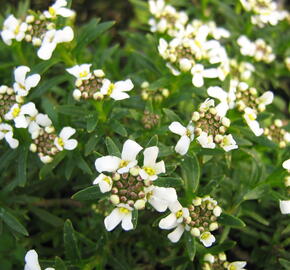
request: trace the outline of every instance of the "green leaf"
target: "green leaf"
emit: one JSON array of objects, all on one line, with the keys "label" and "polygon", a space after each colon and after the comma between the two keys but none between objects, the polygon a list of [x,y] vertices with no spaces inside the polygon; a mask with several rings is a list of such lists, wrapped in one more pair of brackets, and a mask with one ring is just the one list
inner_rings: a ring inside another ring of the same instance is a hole
[{"label": "green leaf", "polygon": [[138,221],[138,210],[136,209],[135,208],[132,212],[132,219],[133,229],[136,229]]},{"label": "green leaf", "polygon": [[59,113],[70,116],[79,117],[79,118],[84,117],[87,115],[87,111],[84,110],[84,109],[74,105],[61,105],[56,108]]},{"label": "green leaf", "polygon": [[94,174],[93,173],[87,162],[85,160],[80,153],[81,152],[78,152],[74,155],[76,155],[77,159],[78,160],[77,165],[83,172],[88,174],[90,175]]},{"label": "green leaf", "polygon": [[35,207],[31,207],[31,211],[42,220],[55,227],[58,227],[63,226],[64,221],[60,218],[56,216],[45,210]]},{"label": "green leaf", "polygon": [[260,184],[262,185],[257,186],[253,189],[249,191],[244,195],[243,199],[246,200],[255,200],[260,198],[270,189],[269,185],[265,184]]},{"label": "green leaf", "polygon": [[223,213],[222,213],[220,217],[218,219],[218,223],[235,228],[242,228],[246,226],[246,224],[240,219],[236,217],[229,214]]},{"label": "green leaf", "polygon": [[103,33],[113,26],[116,22],[112,21],[105,22],[98,24],[99,20],[94,18],[86,25],[81,29],[80,33],[81,33],[77,38],[77,45],[73,51],[74,55],[78,56],[84,47],[85,47],[90,43],[95,40]]},{"label": "green leaf", "polygon": [[196,192],[197,189],[199,184],[200,174],[200,166],[197,157],[193,154],[185,157],[185,158],[181,165],[181,169],[182,177],[185,183],[185,187],[187,195],[192,195],[192,193]]},{"label": "green leaf", "polygon": [[75,193],[71,198],[77,200],[81,201],[92,200],[97,200],[105,197],[108,195],[105,193],[101,193],[101,192],[98,186],[94,185],[96,186],[91,186]]},{"label": "green leaf", "polygon": [[85,156],[87,156],[92,152],[93,152],[97,144],[98,140],[98,138],[97,140],[98,136],[99,135],[95,134],[91,136],[85,145]]},{"label": "green leaf", "polygon": [[190,260],[193,261],[195,257],[196,251],[196,246],[195,239],[188,231],[185,235],[186,247],[187,252]]},{"label": "green leaf", "polygon": [[112,125],[111,123],[111,129],[112,127],[113,131],[120,135],[124,137],[127,137],[128,135],[127,131],[123,125],[122,125],[117,121],[113,121]]},{"label": "green leaf", "polygon": [[65,264],[61,258],[57,257],[55,257],[55,270],[67,270],[67,268]]},{"label": "green leaf", "polygon": [[9,150],[5,152],[0,158],[0,171],[3,171],[6,167],[7,166],[9,165],[10,161],[14,159],[17,155],[18,154],[18,150]]},{"label": "green leaf", "polygon": [[120,151],[116,144],[114,142],[110,137],[106,137],[105,142],[109,155],[120,157],[121,155]]},{"label": "green leaf", "polygon": [[29,235],[27,231],[24,226],[20,223],[16,217],[9,212],[3,208],[0,208],[0,217],[8,227],[9,227],[13,230],[26,236],[28,236]]},{"label": "green leaf", "polygon": [[154,185],[156,186],[163,187],[179,187],[183,185],[183,180],[180,178],[164,177],[159,177],[158,179],[154,181]]},{"label": "green leaf", "polygon": [[74,229],[70,220],[66,220],[66,221],[64,224],[64,244],[66,257],[73,262],[79,262],[81,258],[80,253],[78,246],[77,240]]},{"label": "green leaf", "polygon": [[52,162],[43,166],[40,171],[39,173],[39,177],[40,179],[44,179],[49,173],[52,173],[53,169],[63,160],[66,154],[64,151],[59,153],[58,153],[54,158]]},{"label": "green leaf", "polygon": [[216,254],[220,253],[233,248],[236,244],[236,242],[234,241],[228,240],[230,241],[226,241],[221,244],[216,245],[207,249],[207,253]]},{"label": "green leaf", "polygon": [[27,161],[28,151],[29,149],[27,145],[24,145],[20,147],[20,149],[18,158],[17,171],[18,178],[17,180],[18,184],[20,187],[24,187],[26,183],[27,179]]},{"label": "green leaf", "polygon": [[169,120],[173,122],[173,121],[177,121],[181,123],[182,123],[182,121],[178,115],[176,113],[169,109],[163,108],[163,111]]},{"label": "green leaf", "polygon": [[149,147],[153,146],[157,146],[158,144],[158,136],[157,135],[153,135],[155,136],[151,137],[146,146],[146,148]]},{"label": "green leaf", "polygon": [[88,133],[90,133],[94,131],[97,126],[98,122],[98,115],[95,113],[91,114],[90,113],[87,117],[87,129]]},{"label": "green leaf", "polygon": [[287,270],[289,270],[290,268],[290,261],[283,258],[280,258],[278,259],[280,264]]}]

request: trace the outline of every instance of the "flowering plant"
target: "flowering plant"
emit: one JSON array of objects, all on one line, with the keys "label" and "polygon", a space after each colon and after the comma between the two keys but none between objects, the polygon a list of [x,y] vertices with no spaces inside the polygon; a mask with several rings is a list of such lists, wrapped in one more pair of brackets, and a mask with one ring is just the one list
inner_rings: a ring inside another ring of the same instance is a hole
[{"label": "flowering plant", "polygon": [[[157,0],[103,1],[57,0],[37,8],[32,0],[30,8],[27,1],[5,4],[6,12],[1,9],[0,76],[0,260],[1,270],[23,269],[27,270],[162,269],[242,270],[247,269],[290,269],[289,247],[290,182],[289,125],[290,16],[286,5],[270,0],[211,0],[191,1]],[[105,21],[113,17],[114,21]]]}]

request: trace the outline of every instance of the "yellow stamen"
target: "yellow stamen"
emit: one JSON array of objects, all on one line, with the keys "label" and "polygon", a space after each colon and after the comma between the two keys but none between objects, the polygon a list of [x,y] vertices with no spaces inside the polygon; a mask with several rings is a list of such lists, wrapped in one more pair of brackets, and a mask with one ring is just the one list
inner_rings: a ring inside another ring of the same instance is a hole
[{"label": "yellow stamen", "polygon": [[129,161],[121,160],[120,164],[119,165],[120,168],[126,167],[129,163]]},{"label": "yellow stamen", "polygon": [[59,145],[62,147],[64,146],[64,143],[62,138],[58,138],[57,140]]},{"label": "yellow stamen", "polygon": [[150,176],[152,176],[156,174],[156,172],[153,168],[147,167],[145,167],[143,168],[146,173]]},{"label": "yellow stamen", "polygon": [[55,15],[56,17],[56,11],[53,7],[49,7],[49,11],[50,15],[54,17]]},{"label": "yellow stamen", "polygon": [[111,83],[108,88],[108,90],[107,95],[111,95],[113,92],[115,85],[112,83]]},{"label": "yellow stamen", "polygon": [[236,266],[235,265],[231,265],[229,268],[229,270],[237,270]]},{"label": "yellow stamen", "polygon": [[83,71],[79,73],[79,77],[83,78],[87,76],[88,76],[88,72],[87,71]]},{"label": "yellow stamen", "polygon": [[208,232],[206,232],[204,233],[199,237],[203,240],[205,240],[209,239],[211,234]]},{"label": "yellow stamen", "polygon": [[177,218],[180,218],[183,214],[182,210],[178,210],[180,211],[176,212],[176,214],[175,214]]},{"label": "yellow stamen", "polygon": [[110,186],[111,182],[111,178],[106,176],[106,177],[103,178],[103,181],[107,182]]},{"label": "yellow stamen", "polygon": [[254,114],[248,114],[249,119],[253,121],[256,119],[256,115]]},{"label": "yellow stamen", "polygon": [[130,210],[126,208],[122,207],[120,207],[119,210],[122,214],[126,214],[130,212]]},{"label": "yellow stamen", "polygon": [[20,108],[16,107],[17,108],[14,108],[12,112],[12,116],[15,118],[19,115],[20,111]]}]

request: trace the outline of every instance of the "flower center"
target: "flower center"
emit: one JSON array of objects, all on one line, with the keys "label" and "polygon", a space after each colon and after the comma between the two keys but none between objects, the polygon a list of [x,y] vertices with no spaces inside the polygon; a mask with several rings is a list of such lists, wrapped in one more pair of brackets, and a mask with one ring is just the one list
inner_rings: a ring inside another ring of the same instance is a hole
[{"label": "flower center", "polygon": [[119,165],[120,168],[126,167],[129,163],[129,161],[121,160],[120,164]]},{"label": "flower center", "polygon": [[248,114],[249,119],[252,121],[254,121],[256,119],[256,115],[252,113],[250,114]]},{"label": "flower center", "polygon": [[111,84],[109,85],[107,95],[111,95],[113,92],[115,85],[113,83],[109,83]]},{"label": "flower center", "polygon": [[122,207],[119,208],[120,213],[125,214],[129,213],[131,211],[129,209]]},{"label": "flower center", "polygon": [[89,72],[88,74],[88,71],[83,71],[79,73],[80,78],[84,78],[84,77],[88,76]]},{"label": "flower center", "polygon": [[20,30],[20,25],[18,24],[15,29],[14,32],[16,35],[19,34]]},{"label": "flower center", "polygon": [[156,172],[153,168],[147,167],[145,167],[143,168],[146,173],[150,176],[152,176],[156,174]]},{"label": "flower center", "polygon": [[209,232],[205,232],[199,237],[203,240],[208,240],[210,238],[211,234]]},{"label": "flower center", "polygon": [[56,11],[53,7],[49,7],[49,11],[50,15],[54,17],[56,15]]},{"label": "flower center", "polygon": [[62,138],[58,138],[57,140],[58,144],[62,147],[64,146],[64,142]]},{"label": "flower center", "polygon": [[107,177],[105,177],[102,179],[110,185],[111,183],[111,178],[106,176]]},{"label": "flower center", "polygon": [[16,107],[17,108],[14,108],[12,112],[12,116],[15,118],[19,115],[20,111],[20,108]]},{"label": "flower center", "polygon": [[180,211],[176,212],[176,214],[175,214],[177,218],[180,218],[183,214],[182,210],[178,210]]},{"label": "flower center", "polygon": [[188,136],[190,138],[192,136],[192,132],[188,129],[186,131],[186,136]]},{"label": "flower center", "polygon": [[237,267],[234,265],[230,265],[229,270],[237,270]]}]

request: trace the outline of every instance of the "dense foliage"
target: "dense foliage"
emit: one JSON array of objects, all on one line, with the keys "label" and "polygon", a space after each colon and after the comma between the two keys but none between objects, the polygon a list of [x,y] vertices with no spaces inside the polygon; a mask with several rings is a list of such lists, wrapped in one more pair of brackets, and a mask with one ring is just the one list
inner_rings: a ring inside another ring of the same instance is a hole
[{"label": "dense foliage", "polygon": [[[140,0],[118,1],[71,1],[59,0],[54,3],[39,2],[31,6],[42,10],[30,9],[29,2],[6,3],[1,7],[0,76],[0,270],[21,269],[40,270],[34,250],[38,253],[41,268],[52,267],[58,270],[89,269],[245,269],[290,269],[290,253],[289,196],[289,111],[290,33],[289,29],[290,15],[282,5],[269,0],[200,0],[144,1]],[[91,11],[101,9],[97,16]],[[113,17],[118,21],[104,21]]]}]

